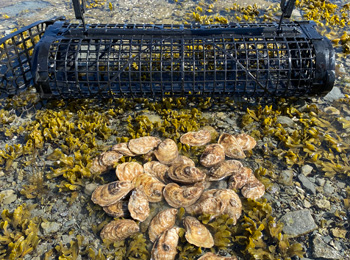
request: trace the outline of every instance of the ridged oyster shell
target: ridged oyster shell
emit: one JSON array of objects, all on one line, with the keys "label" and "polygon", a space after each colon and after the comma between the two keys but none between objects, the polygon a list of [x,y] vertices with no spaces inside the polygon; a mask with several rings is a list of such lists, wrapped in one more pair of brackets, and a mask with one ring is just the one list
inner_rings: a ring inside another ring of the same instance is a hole
[{"label": "ridged oyster shell", "polygon": [[156,178],[148,174],[145,173],[140,175],[134,179],[135,186],[144,191],[145,195],[146,195],[149,202],[158,202],[162,200],[163,189],[165,185],[165,184],[160,181]]},{"label": "ridged oyster shell", "polygon": [[128,143],[128,147],[131,152],[137,155],[147,154],[149,152],[158,146],[158,145],[161,141],[159,138],[151,136],[143,136],[145,137],[141,137],[134,139],[130,140]]},{"label": "ridged oyster shell", "polygon": [[205,130],[200,130],[196,132],[189,132],[185,134],[180,137],[180,142],[191,146],[202,146],[210,142],[211,140],[211,135],[209,131]]},{"label": "ridged oyster shell", "polygon": [[247,184],[248,180],[252,174],[253,174],[251,169],[246,167],[242,167],[240,171],[235,173],[230,177],[229,182],[229,188],[232,189],[240,189],[245,185]]},{"label": "ridged oyster shell", "polygon": [[174,208],[170,208],[162,211],[157,214],[152,220],[149,226],[148,232],[150,241],[153,242],[158,238],[160,234],[161,234],[165,231],[171,228],[175,225],[176,217],[178,210]]},{"label": "ridged oyster shell", "polygon": [[195,164],[194,161],[191,159],[185,156],[181,155],[180,155],[172,162],[171,166],[177,167],[175,166],[180,165],[186,165],[193,166],[194,168]]},{"label": "ridged oyster shell", "polygon": [[135,189],[132,193],[130,197],[128,205],[128,209],[132,218],[136,220],[138,220],[142,222],[148,217],[150,213],[150,209],[149,204],[147,197],[143,191],[139,189]]},{"label": "ridged oyster shell", "polygon": [[108,167],[113,167],[123,156],[123,155],[115,151],[107,151],[102,153],[101,153],[99,157],[100,163],[100,164],[105,166]]},{"label": "ridged oyster shell", "polygon": [[103,207],[112,205],[121,199],[129,193],[134,187],[133,183],[126,181],[116,181],[97,187],[93,193],[91,198],[94,203],[99,205]]},{"label": "ridged oyster shell", "polygon": [[208,180],[211,181],[216,181],[224,179],[224,178],[236,173],[240,171],[243,167],[242,163],[240,161],[234,160],[228,160],[222,162],[216,166],[212,167],[209,171],[208,176],[209,176]]},{"label": "ridged oyster shell", "polygon": [[154,244],[151,253],[151,259],[154,260],[174,260],[177,253],[177,248],[179,237],[178,232],[179,234],[179,229],[178,227],[174,227],[162,233],[158,239]]},{"label": "ridged oyster shell", "polygon": [[160,181],[164,183],[167,183],[167,173],[169,169],[169,167],[168,166],[157,161],[152,161],[148,162],[143,165],[144,171],[146,173],[155,177]]},{"label": "ridged oyster shell", "polygon": [[236,140],[239,146],[240,145],[242,149],[243,150],[251,150],[256,146],[256,142],[254,138],[247,134],[243,133],[241,134],[235,135]]},{"label": "ridged oyster shell", "polygon": [[219,256],[211,252],[209,252],[205,254],[196,260],[236,260],[238,259],[234,256],[229,257]]},{"label": "ridged oyster shell", "polygon": [[242,195],[246,198],[253,199],[255,200],[263,196],[265,192],[265,188],[264,184],[259,181],[254,175],[255,174],[251,174],[250,178],[248,179],[247,183],[241,190]]},{"label": "ridged oyster shell", "polygon": [[195,203],[199,198],[203,191],[204,187],[203,186],[197,187],[199,186],[179,186],[178,184],[174,183],[170,183],[165,186],[163,193],[165,199],[169,205],[175,208],[186,207],[187,207]]},{"label": "ridged oyster shell", "polygon": [[168,138],[169,139],[166,139],[160,143],[154,152],[155,155],[159,162],[160,162],[167,165],[171,164],[178,156],[178,149],[177,145],[173,140]]},{"label": "ridged oyster shell", "polygon": [[129,219],[120,219],[112,221],[105,226],[104,227],[101,232],[100,235],[103,241],[105,239],[113,242],[122,241],[128,237],[138,232],[139,232],[139,228],[138,224],[134,221]]},{"label": "ridged oyster shell", "polygon": [[122,181],[133,181],[137,176],[141,175],[144,171],[143,166],[140,164],[136,162],[124,162],[126,163],[119,164],[116,168],[116,174],[119,180]]},{"label": "ridged oyster shell", "polygon": [[207,167],[211,167],[221,162],[225,159],[225,153],[224,148],[222,145],[218,144],[211,144],[207,146],[200,158],[200,162],[203,166]]},{"label": "ridged oyster shell", "polygon": [[218,143],[222,145],[224,148],[225,155],[231,158],[239,159],[243,159],[246,157],[242,148],[238,143],[236,139],[233,135],[227,133],[223,133],[219,138]]},{"label": "ridged oyster shell", "polygon": [[186,216],[184,220],[184,225],[186,230],[185,237],[188,242],[198,247],[210,248],[214,246],[214,240],[209,230],[195,218],[190,216]]},{"label": "ridged oyster shell", "polygon": [[103,210],[109,215],[115,217],[123,217],[126,215],[127,211],[127,206],[128,202],[124,200],[120,200],[115,203],[108,206],[103,207]]},{"label": "ridged oyster shell", "polygon": [[123,155],[128,156],[135,156],[136,154],[131,151],[130,150],[128,147],[128,143],[121,143],[117,144],[113,146],[112,146],[111,150],[115,151]]},{"label": "ridged oyster shell", "polygon": [[185,184],[192,184],[198,182],[204,181],[206,177],[206,174],[199,169],[193,166],[185,165],[173,165],[175,166],[171,166],[168,173],[168,177],[174,181],[178,183]]}]

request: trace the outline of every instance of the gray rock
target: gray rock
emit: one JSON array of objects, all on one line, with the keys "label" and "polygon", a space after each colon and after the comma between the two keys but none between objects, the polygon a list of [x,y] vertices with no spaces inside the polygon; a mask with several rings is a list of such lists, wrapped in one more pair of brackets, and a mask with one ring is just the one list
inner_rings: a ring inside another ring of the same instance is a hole
[{"label": "gray rock", "polygon": [[323,186],[325,183],[325,179],[321,178],[317,178],[316,180],[316,184],[320,186]]},{"label": "gray rock", "polygon": [[293,184],[293,171],[291,170],[283,170],[280,175],[278,182],[282,184],[287,185],[289,186]]},{"label": "gray rock", "polygon": [[313,168],[312,166],[308,165],[304,165],[303,167],[302,165],[301,172],[302,174],[306,176],[307,176],[312,172]]},{"label": "gray rock", "polygon": [[7,205],[17,200],[17,196],[14,190],[8,189],[9,190],[4,190],[0,192],[0,197],[2,204]]},{"label": "gray rock", "polygon": [[317,227],[311,215],[310,210],[304,209],[303,210],[299,210],[287,213],[279,220],[284,223],[283,231],[292,237],[296,237],[310,232],[316,229]]},{"label": "gray rock", "polygon": [[319,209],[328,210],[330,209],[330,202],[326,199],[322,198],[324,199],[317,199],[315,200],[315,204]]},{"label": "gray rock", "polygon": [[44,235],[49,235],[47,234],[55,233],[60,230],[60,229],[62,225],[62,224],[55,222],[43,222],[42,224],[41,222],[41,227],[43,230]]},{"label": "gray rock", "polygon": [[324,100],[332,102],[332,101],[345,97],[344,95],[338,87],[333,87],[333,88],[324,98]]},{"label": "gray rock", "polygon": [[312,256],[316,258],[329,259],[340,259],[342,258],[340,254],[339,255],[338,250],[330,246],[323,241],[320,235],[316,234],[312,241]]},{"label": "gray rock", "polygon": [[345,188],[346,184],[344,182],[338,181],[337,180],[336,184],[338,188],[343,189]]},{"label": "gray rock", "polygon": [[327,180],[323,188],[325,194],[330,195],[331,195],[335,192],[335,188],[333,187],[331,182],[328,180]]},{"label": "gray rock", "polygon": [[300,174],[299,173],[298,178],[301,183],[303,187],[306,191],[315,195],[316,193],[315,185],[304,175]]},{"label": "gray rock", "polygon": [[97,187],[99,185],[95,183],[90,183],[86,185],[84,189],[84,192],[85,194],[90,196]]},{"label": "gray rock", "polygon": [[276,121],[277,125],[278,123],[285,127],[292,127],[294,125],[294,121],[290,118],[286,116],[278,116]]}]

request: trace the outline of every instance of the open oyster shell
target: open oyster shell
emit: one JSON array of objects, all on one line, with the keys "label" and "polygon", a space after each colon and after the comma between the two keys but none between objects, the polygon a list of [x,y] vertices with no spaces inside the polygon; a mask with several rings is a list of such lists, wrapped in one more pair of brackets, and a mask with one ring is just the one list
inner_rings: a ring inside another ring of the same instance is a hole
[{"label": "open oyster shell", "polygon": [[201,247],[210,248],[214,246],[214,240],[209,230],[195,218],[190,216],[186,216],[184,220],[184,225],[186,230],[185,237],[188,242],[198,247]]},{"label": "open oyster shell", "polygon": [[187,165],[174,165],[170,167],[168,174],[169,178],[178,183],[185,184],[192,184],[198,182],[204,181],[206,177],[206,174],[199,169],[195,167]]},{"label": "open oyster shell", "polygon": [[167,175],[169,168],[168,166],[157,161],[152,161],[148,162],[143,165],[144,171],[146,173],[155,177],[160,181],[164,183],[166,183],[168,182]]},{"label": "open oyster shell", "polygon": [[242,133],[242,134],[235,135],[236,140],[239,146],[240,145],[242,149],[243,150],[251,150],[256,146],[256,142],[254,138],[251,136],[247,134]]},{"label": "open oyster shell", "polygon": [[248,180],[252,174],[253,174],[251,169],[246,167],[243,167],[239,170],[241,171],[236,172],[232,175],[231,176],[229,180],[229,188],[232,189],[240,189],[245,185],[247,184]]},{"label": "open oyster shell", "polygon": [[225,153],[224,148],[222,145],[218,144],[209,144],[211,145],[207,145],[207,146],[200,158],[200,162],[203,166],[207,167],[211,167],[221,162],[225,159]]},{"label": "open oyster shell", "polygon": [[139,232],[139,227],[137,223],[135,221],[127,219],[119,219],[111,222],[106,225],[102,230],[100,234],[100,235],[103,241],[105,239],[114,242],[121,241],[134,234],[138,232]]},{"label": "open oyster shell", "polygon": [[151,253],[151,259],[154,260],[174,260],[177,253],[177,248],[179,237],[178,232],[179,234],[179,229],[178,227],[174,227],[162,233],[158,239],[154,244]]},{"label": "open oyster shell", "polygon": [[168,138],[169,139],[166,139],[158,145],[158,146],[154,152],[154,153],[156,157],[161,163],[169,165],[170,164],[178,157],[178,149],[177,145],[173,140]]},{"label": "open oyster shell", "polygon": [[133,181],[137,176],[141,175],[144,171],[143,166],[140,164],[136,162],[124,162],[126,163],[119,164],[116,168],[116,174],[119,180],[122,181]]},{"label": "open oyster shell", "polygon": [[196,260],[236,260],[238,259],[234,256],[229,257],[219,256],[211,252],[209,252],[205,254]]},{"label": "open oyster shell", "polygon": [[115,151],[123,155],[128,156],[135,156],[136,154],[130,151],[129,147],[128,149],[128,144],[126,143],[120,143],[118,144],[117,144],[113,146],[112,146],[111,150]]},{"label": "open oyster shell", "polygon": [[211,140],[211,135],[209,131],[205,130],[200,130],[196,132],[189,132],[185,134],[180,137],[180,142],[191,146],[202,146],[210,142]]},{"label": "open oyster shell", "polygon": [[116,181],[97,187],[93,193],[91,198],[94,203],[99,205],[103,207],[112,205],[121,199],[131,191],[134,187],[133,183],[126,181]]},{"label": "open oyster shell", "polygon": [[209,176],[208,180],[211,181],[216,181],[224,179],[224,178],[236,173],[240,171],[243,167],[242,163],[236,160],[228,160],[222,162],[216,166],[212,167],[209,171],[208,176]]},{"label": "open oyster shell", "polygon": [[135,186],[144,191],[145,195],[146,195],[149,202],[158,202],[162,200],[163,189],[165,185],[165,184],[160,181],[156,178],[148,174],[144,173],[134,179]]},{"label": "open oyster shell", "polygon": [[159,138],[151,136],[143,136],[145,137],[141,137],[134,139],[130,140],[128,143],[128,147],[131,152],[137,155],[147,154],[149,152],[159,145],[158,144],[162,141]]},{"label": "open oyster shell", "polygon": [[239,159],[243,159],[246,157],[242,148],[238,143],[236,139],[233,135],[227,133],[223,133],[219,138],[218,143],[222,145],[224,148],[225,155],[231,158]]},{"label": "open oyster shell", "polygon": [[152,220],[149,226],[148,232],[150,241],[153,242],[158,238],[160,234],[161,234],[165,231],[171,228],[175,225],[176,217],[178,210],[174,208],[170,208],[162,211],[157,214]]},{"label": "open oyster shell", "polygon": [[130,197],[128,205],[128,209],[132,218],[136,220],[138,220],[142,222],[148,217],[150,213],[150,209],[149,204],[147,197],[143,191],[139,189],[135,189],[132,193]]},{"label": "open oyster shell", "polygon": [[263,196],[265,192],[265,188],[264,184],[259,181],[254,175],[255,174],[251,174],[250,178],[248,179],[247,183],[241,190],[242,195],[246,198],[253,199],[255,200]]},{"label": "open oyster shell", "polygon": [[126,216],[127,212],[127,206],[128,202],[124,200],[120,200],[115,203],[108,206],[103,207],[103,210],[109,215],[113,217],[122,217]]},{"label": "open oyster shell", "polygon": [[178,184],[174,183],[170,183],[165,186],[165,187],[163,192],[165,200],[167,201],[169,205],[175,208],[186,207],[187,207],[195,203],[199,198],[203,191],[204,187],[202,186],[191,186],[193,187],[185,186],[179,186]]}]

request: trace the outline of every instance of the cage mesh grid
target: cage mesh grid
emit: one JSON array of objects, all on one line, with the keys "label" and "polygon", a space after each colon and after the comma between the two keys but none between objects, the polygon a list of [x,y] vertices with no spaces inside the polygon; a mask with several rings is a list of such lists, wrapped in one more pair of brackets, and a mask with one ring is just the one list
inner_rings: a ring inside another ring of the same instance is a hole
[{"label": "cage mesh grid", "polygon": [[[204,96],[215,96],[219,95],[255,97],[272,96],[305,95],[308,90],[304,87],[312,84],[315,68],[315,55],[311,40],[297,31],[298,36],[277,36],[272,34],[268,36],[249,36],[226,33],[215,35],[168,35],[163,31],[163,36],[153,32],[155,29],[172,31],[186,28],[180,25],[108,25],[89,25],[89,31],[95,28],[124,29],[123,34],[117,34],[112,32],[112,36],[98,37],[75,37],[72,30],[72,37],[63,37],[56,40],[51,44],[48,57],[48,66],[49,87],[53,96],[70,97],[107,97],[116,96],[153,97],[193,95]],[[240,28],[251,28],[274,27],[274,24],[239,24]],[[206,26],[206,29],[229,28],[237,29],[237,25]],[[152,30],[152,34],[145,34],[128,33],[135,29]],[[79,28],[79,25],[65,24],[64,27],[70,30]],[[187,29],[199,29],[192,25],[187,25]],[[290,23],[286,27],[294,28]]]},{"label": "cage mesh grid", "polygon": [[32,67],[31,60],[34,50],[35,45],[37,44],[43,35],[48,25],[53,23],[53,21],[39,21],[31,25],[23,28],[11,34],[0,39],[0,94],[15,95],[25,90],[28,86],[33,84]]}]

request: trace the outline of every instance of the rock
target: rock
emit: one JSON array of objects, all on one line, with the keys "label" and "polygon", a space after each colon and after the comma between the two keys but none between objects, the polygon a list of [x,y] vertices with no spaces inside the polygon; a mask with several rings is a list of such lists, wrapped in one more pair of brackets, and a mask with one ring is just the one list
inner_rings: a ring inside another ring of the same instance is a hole
[{"label": "rock", "polygon": [[0,200],[2,203],[2,204],[6,205],[11,203],[17,200],[17,196],[14,190],[8,189],[9,190],[4,190],[0,192]]},{"label": "rock", "polygon": [[5,175],[4,171],[0,170],[0,177],[1,177]]},{"label": "rock", "polygon": [[312,166],[308,165],[304,165],[303,167],[302,165],[301,172],[302,174],[306,176],[307,176],[312,172],[313,168]]},{"label": "rock", "polygon": [[60,229],[62,225],[62,224],[55,222],[43,222],[42,224],[41,222],[41,227],[43,230],[44,235],[49,235],[47,234],[55,233],[60,230]]},{"label": "rock", "polygon": [[299,210],[287,213],[279,220],[284,223],[283,231],[288,235],[292,237],[296,237],[310,232],[316,229],[318,227],[315,223],[313,218],[312,218],[310,210],[304,209],[303,210]]},{"label": "rock", "polygon": [[341,91],[339,87],[333,87],[333,88],[324,98],[324,100],[331,102],[338,99],[345,97],[344,95]]},{"label": "rock", "polygon": [[332,229],[331,230],[332,234],[334,237],[341,238],[345,238],[347,233],[347,230],[338,228],[334,228]]},{"label": "rock", "polygon": [[97,187],[99,185],[95,183],[90,183],[86,185],[84,189],[84,192],[85,194],[90,196]]},{"label": "rock", "polygon": [[308,200],[304,200],[303,203],[305,208],[310,208],[312,206],[310,202]]},{"label": "rock", "polygon": [[324,209],[329,210],[330,208],[330,202],[326,199],[316,199],[315,201],[315,205],[320,209]]},{"label": "rock", "polygon": [[336,184],[338,188],[343,189],[345,188],[346,184],[345,183],[341,181],[337,181]]},{"label": "rock", "polygon": [[321,178],[317,178],[316,180],[316,184],[320,185],[318,186],[323,186],[325,183],[325,179]]},{"label": "rock", "polygon": [[330,195],[331,195],[335,192],[335,188],[333,187],[331,182],[328,180],[327,180],[323,188],[325,194]]},{"label": "rock", "polygon": [[291,170],[283,170],[280,175],[278,181],[279,183],[290,186],[291,185],[293,184],[293,171]]},{"label": "rock", "polygon": [[330,246],[323,241],[320,235],[316,234],[318,235],[315,235],[312,241],[312,256],[316,258],[329,259],[340,259],[342,258],[340,254],[339,255],[338,250]]},{"label": "rock", "polygon": [[276,122],[278,124],[280,124],[285,127],[292,127],[294,125],[294,121],[290,118],[286,116],[278,116]]},{"label": "rock", "polygon": [[315,195],[316,193],[315,185],[304,175],[300,174],[299,173],[298,178],[299,180],[306,191]]}]

